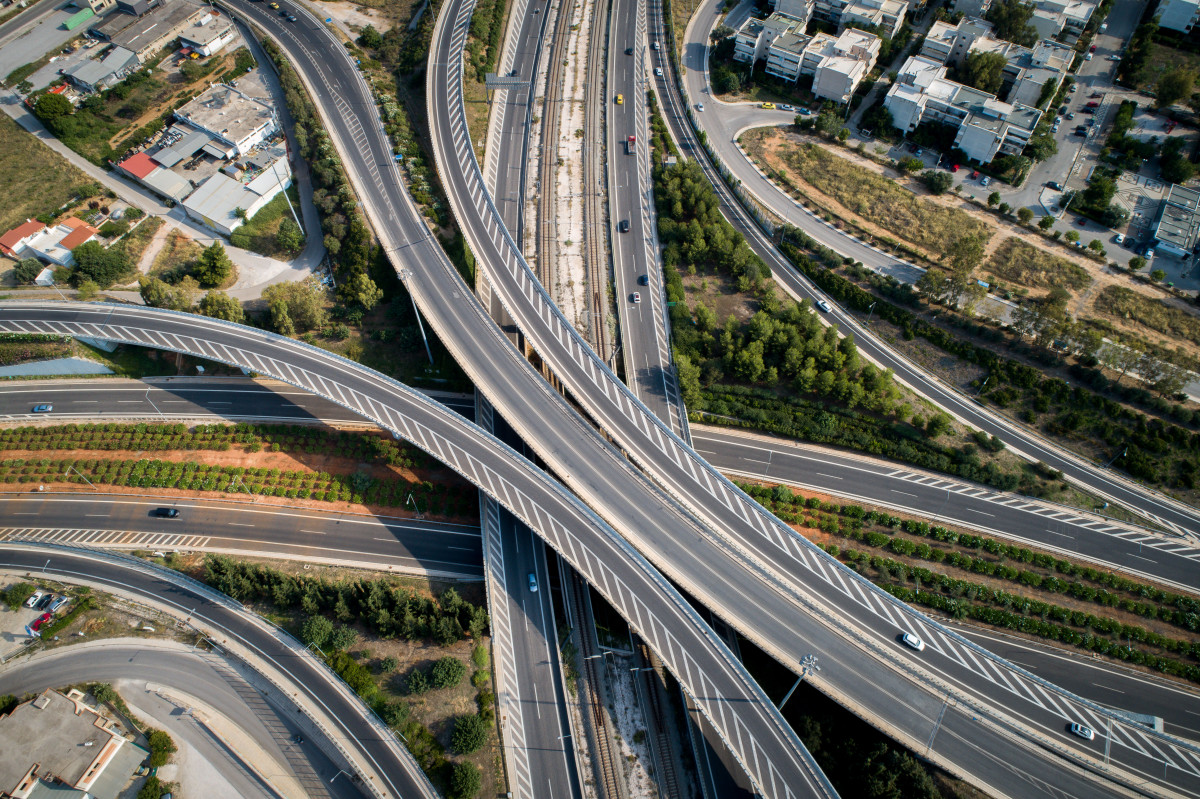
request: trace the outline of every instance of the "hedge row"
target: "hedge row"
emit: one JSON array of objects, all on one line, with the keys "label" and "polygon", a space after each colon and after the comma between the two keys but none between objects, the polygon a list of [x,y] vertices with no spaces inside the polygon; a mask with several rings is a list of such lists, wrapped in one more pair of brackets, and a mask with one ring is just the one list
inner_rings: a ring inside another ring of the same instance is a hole
[{"label": "hedge row", "polygon": [[240,492],[256,495],[397,507],[409,505],[410,494],[420,512],[471,518],[477,513],[477,495],[474,489],[464,485],[449,486],[425,481],[381,481],[361,473],[350,476],[287,470],[206,465],[193,462],[174,462],[154,460],[61,460],[41,459],[35,462],[18,460],[0,464],[0,483],[84,482],[81,474],[94,484],[203,491]]},{"label": "hedge row", "polygon": [[[919,585],[937,586],[946,591],[960,593],[962,599],[919,588],[886,584],[880,586],[902,601],[927,607],[957,618],[965,618],[1067,644],[1154,669],[1195,682],[1200,682],[1200,666],[1161,656],[1120,642],[1120,637],[1193,658],[1200,657],[1200,642],[1184,641],[1165,637],[1146,629],[1013,595],[984,586],[950,578],[925,569],[908,567],[895,561],[848,549],[841,555],[860,568],[867,566],[914,581]],[[830,554],[838,554],[837,546],[828,546]]]},{"label": "hedge row", "polygon": [[[1107,607],[1117,608],[1150,619],[1157,619],[1190,632],[1200,631],[1200,601],[1194,597],[1175,593],[1110,572],[1072,562],[988,537],[956,532],[943,527],[915,520],[903,520],[886,512],[868,511],[857,505],[843,505],[797,496],[784,486],[772,488],[748,484],[739,485],[784,520],[848,538],[881,549],[886,548],[899,555],[910,556],[1025,585],[1033,589],[1061,594]],[[1081,579],[1066,580],[1054,575],[1045,576],[991,559],[941,549],[906,539],[864,529],[864,524],[901,529],[907,533],[970,549],[981,549],[999,559],[1007,558]],[[818,510],[844,517],[808,515],[808,511]]]},{"label": "hedge row", "polygon": [[51,639],[58,633],[70,625],[78,616],[94,607],[95,603],[91,596],[79,600],[71,610],[46,625],[39,631],[42,638],[46,640]]},{"label": "hedge row", "polygon": [[48,427],[20,427],[0,430],[0,450],[72,449],[123,450],[228,450],[234,444],[246,445],[252,452],[266,447],[277,452],[305,451],[361,459],[377,459],[390,465],[410,468],[427,460],[423,452],[404,447],[391,438],[371,433],[351,433],[297,425],[220,424],[198,425],[191,428],[181,423],[165,424],[132,424],[101,423],[97,424],[71,424]]}]

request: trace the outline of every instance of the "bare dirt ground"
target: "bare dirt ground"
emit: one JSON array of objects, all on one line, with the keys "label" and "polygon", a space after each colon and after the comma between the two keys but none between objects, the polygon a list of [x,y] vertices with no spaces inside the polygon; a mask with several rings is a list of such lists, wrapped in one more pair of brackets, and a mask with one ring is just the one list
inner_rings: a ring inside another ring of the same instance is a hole
[{"label": "bare dirt ground", "polygon": [[[1099,311],[1094,305],[1094,298],[1109,285],[1123,286],[1155,300],[1164,300],[1170,305],[1195,314],[1195,307],[1172,297],[1165,297],[1162,291],[1111,269],[1108,265],[1079,255],[1067,246],[1057,244],[1013,221],[1005,220],[954,194],[932,195],[919,180],[905,176],[852,150],[836,147],[821,139],[776,128],[767,128],[748,132],[742,136],[743,146],[768,170],[780,171],[802,186],[805,193],[836,218],[849,220],[872,234],[885,238],[904,238],[896,233],[861,218],[804,180],[804,176],[792,168],[785,156],[786,150],[801,143],[813,143],[839,157],[896,182],[927,201],[962,211],[990,226],[995,232],[985,246],[984,261],[1009,237],[1016,237],[1033,246],[1085,268],[1094,283],[1074,298],[1069,309],[1078,317],[1101,318],[1132,337],[1147,340],[1168,349],[1184,346],[1191,357],[1200,357],[1200,348],[1181,340],[1161,334],[1137,323]],[[935,263],[941,255],[907,242]],[[1043,289],[1030,288],[1028,294],[1035,297],[1048,293]]]},{"label": "bare dirt ground", "polygon": [[325,0],[319,3],[318,8],[328,16],[333,18],[352,30],[359,31],[369,25],[373,26],[379,33],[384,33],[395,25],[396,21],[382,9],[366,6],[351,2]]}]

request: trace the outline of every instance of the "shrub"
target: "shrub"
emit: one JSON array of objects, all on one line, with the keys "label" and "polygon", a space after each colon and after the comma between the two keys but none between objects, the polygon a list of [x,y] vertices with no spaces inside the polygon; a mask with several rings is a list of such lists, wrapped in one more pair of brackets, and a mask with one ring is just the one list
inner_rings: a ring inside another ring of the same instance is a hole
[{"label": "shrub", "polygon": [[474,764],[467,762],[455,764],[451,777],[450,785],[452,799],[470,799],[478,794],[482,786],[482,778],[479,770]]},{"label": "shrub", "polygon": [[30,583],[17,583],[4,589],[3,596],[4,602],[11,607],[18,607],[30,597],[36,589],[34,585]]},{"label": "shrub", "polygon": [[414,696],[421,695],[429,691],[431,686],[429,677],[424,670],[415,667],[409,674],[405,682],[405,690],[408,695]]},{"label": "shrub", "polygon": [[334,626],[332,621],[321,615],[311,615],[303,623],[301,629],[301,640],[306,644],[322,649],[327,645],[334,633]]},{"label": "shrub", "polygon": [[456,752],[466,755],[472,754],[482,748],[487,739],[488,727],[483,718],[476,714],[457,717],[451,739],[451,746]]},{"label": "shrub", "polygon": [[151,767],[161,767],[167,763],[170,755],[178,750],[169,734],[164,731],[154,729],[147,733],[148,744],[151,752],[149,763]]},{"label": "shrub", "polygon": [[438,689],[453,688],[460,684],[465,676],[467,670],[465,664],[457,658],[452,656],[445,656],[437,661],[432,668],[431,673],[433,686]]},{"label": "shrub", "polygon": [[381,661],[380,668],[383,673],[390,673],[395,671],[399,664],[397,658],[393,656],[388,656]]}]

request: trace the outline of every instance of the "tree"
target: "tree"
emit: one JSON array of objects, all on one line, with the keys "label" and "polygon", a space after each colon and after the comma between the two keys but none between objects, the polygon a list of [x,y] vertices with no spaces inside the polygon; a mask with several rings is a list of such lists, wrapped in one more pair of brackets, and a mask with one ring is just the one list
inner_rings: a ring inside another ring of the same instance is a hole
[{"label": "tree", "polygon": [[1059,335],[1065,331],[1070,321],[1066,311],[1067,302],[1070,298],[1070,294],[1060,287],[1056,287],[1044,298],[1027,300],[1018,306],[1012,316],[1012,325],[1020,334],[1033,338],[1036,344],[1043,347],[1049,347]]},{"label": "tree", "polygon": [[301,627],[301,639],[305,644],[323,648],[327,645],[333,634],[334,628],[333,622],[323,615],[310,615],[303,623]]},{"label": "tree", "polygon": [[675,356],[676,374],[682,398],[687,407],[699,410],[702,406],[702,397],[700,379],[701,369],[692,361],[689,356],[676,349]]},{"label": "tree", "polygon": [[452,799],[473,799],[482,788],[482,780],[480,770],[471,762],[462,762],[455,765],[451,775],[450,786]]},{"label": "tree", "polygon": [[1115,344],[1111,344],[1101,348],[1098,354],[1099,359],[1104,366],[1115,371],[1119,372],[1117,383],[1119,385],[1128,371],[1139,363],[1144,353],[1139,348]]},{"label": "tree", "polygon": [[405,690],[408,695],[416,696],[426,693],[430,688],[430,682],[429,677],[424,670],[418,668],[414,668],[405,680]]},{"label": "tree", "polygon": [[45,267],[37,258],[24,258],[18,262],[13,271],[14,280],[20,285],[33,283],[37,277]]},{"label": "tree", "polygon": [[198,311],[203,315],[241,324],[244,320],[244,313],[239,301],[218,290],[210,290],[199,303]]},{"label": "tree", "polygon": [[983,261],[985,237],[980,234],[959,237],[946,248],[940,260],[949,264],[953,271],[969,273]]},{"label": "tree", "polygon": [[460,684],[465,676],[467,670],[465,664],[457,658],[452,656],[446,656],[436,661],[431,670],[431,676],[434,687],[438,689],[453,688]]},{"label": "tree", "polygon": [[1039,220],[1038,226],[1041,230],[1046,231],[1053,227],[1056,221],[1054,217],[1048,215]]},{"label": "tree", "polygon": [[1154,269],[1150,274],[1150,280],[1154,282],[1160,282],[1166,278],[1166,272],[1161,269]]},{"label": "tree", "polygon": [[1158,81],[1156,89],[1156,103],[1158,108],[1166,108],[1179,101],[1190,97],[1193,91],[1196,75],[1192,70],[1184,66],[1178,66],[1162,75]]},{"label": "tree", "polygon": [[938,412],[931,417],[926,424],[925,431],[930,438],[937,438],[949,432],[952,427],[952,420],[950,416],[944,412]]},{"label": "tree", "polygon": [[358,43],[364,47],[372,50],[379,49],[384,43],[383,37],[378,30],[371,25],[367,25],[362,31],[358,39]]},{"label": "tree", "polygon": [[722,24],[714,28],[710,34],[710,40],[714,45],[722,40],[734,35],[737,32],[733,28],[727,25]]},{"label": "tree", "polygon": [[1022,0],[1003,0],[992,3],[984,18],[995,25],[995,36],[1028,47],[1033,47],[1038,38],[1037,30],[1030,24],[1035,8],[1033,3],[1027,3]]},{"label": "tree", "polygon": [[215,241],[212,245],[205,249],[199,258],[194,271],[195,276],[201,285],[207,287],[216,287],[224,283],[233,275],[233,265],[220,241]]},{"label": "tree", "polygon": [[1101,255],[1105,255],[1106,251],[1102,242],[1098,239],[1094,239],[1088,243],[1088,249]]},{"label": "tree", "polygon": [[453,750],[461,754],[468,755],[478,751],[486,742],[488,730],[488,726],[484,719],[477,714],[459,716],[456,720],[451,738],[451,745]]},{"label": "tree", "polygon": [[248,213],[246,209],[242,207],[238,206],[233,211],[234,216],[244,222],[248,220]]},{"label": "tree", "polygon": [[199,290],[197,282],[192,277],[186,277],[177,285],[171,285],[157,278],[144,276],[139,279],[140,295],[147,306],[182,311],[190,311],[194,303],[195,297]]},{"label": "tree", "polygon": [[338,626],[333,632],[329,642],[332,649],[340,651],[346,651],[355,644],[358,638],[358,634],[353,628],[343,624]]},{"label": "tree", "polygon": [[383,658],[380,664],[380,668],[383,673],[390,673],[395,671],[399,664],[399,662],[397,658],[393,656],[388,656]]},{"label": "tree", "polygon": [[276,242],[279,247],[289,254],[298,254],[304,245],[304,236],[301,229],[293,219],[285,218],[281,223],[276,235]]},{"label": "tree", "polygon": [[1137,271],[1145,267],[1147,262],[1143,257],[1135,256],[1130,261],[1129,266],[1132,271]]},{"label": "tree", "polygon": [[1187,370],[1167,360],[1159,358],[1149,353],[1145,353],[1139,361],[1137,367],[1141,377],[1153,387],[1156,392],[1165,397],[1172,397],[1180,392],[1186,386],[1189,376]]},{"label": "tree", "polygon": [[1176,137],[1167,140],[1163,147],[1160,164],[1162,178],[1171,183],[1184,184],[1195,175],[1196,167],[1182,153],[1185,142],[1182,138]]},{"label": "tree", "polygon": [[83,301],[91,300],[99,294],[101,290],[98,284],[91,280],[82,280],[76,288],[77,298]]},{"label": "tree", "polygon": [[33,109],[35,115],[46,127],[56,132],[59,128],[58,122],[64,117],[71,115],[75,109],[67,98],[59,94],[48,93],[41,96],[35,101]]},{"label": "tree", "polygon": [[1026,148],[1025,153],[1028,157],[1036,161],[1046,161],[1058,152],[1056,139],[1051,135],[1041,134],[1031,138],[1030,143]]},{"label": "tree", "polygon": [[363,270],[357,270],[348,278],[343,278],[337,292],[340,299],[351,305],[357,304],[367,311],[374,307],[383,297],[383,293]]},{"label": "tree", "polygon": [[1023,225],[1027,225],[1032,221],[1034,214],[1033,210],[1031,208],[1022,206],[1017,211],[1018,221]]},{"label": "tree", "polygon": [[917,172],[924,167],[924,162],[920,159],[913,156],[906,156],[897,162],[897,169],[903,174],[912,174]]},{"label": "tree", "polygon": [[999,93],[1003,82],[1003,70],[1007,64],[1007,60],[1003,54],[996,52],[981,51],[970,53],[958,69],[958,76],[961,82],[988,93],[995,95]]},{"label": "tree", "polygon": [[999,192],[994,191],[987,197],[987,203],[989,207],[996,207],[1000,203],[1002,198]]},{"label": "tree", "polygon": [[818,115],[815,125],[818,131],[827,137],[831,138],[837,135],[843,126],[842,119],[840,115],[825,111]]},{"label": "tree", "polygon": [[98,241],[88,241],[73,250],[72,254],[75,261],[75,268],[71,275],[71,284],[78,286],[89,279],[102,288],[108,288],[126,275],[129,270],[129,261],[121,250],[105,249]]},{"label": "tree", "polygon": [[1080,237],[1078,231],[1073,230],[1069,230],[1064,234],[1064,238],[1069,242],[1075,242],[1079,241]]},{"label": "tree", "polygon": [[283,282],[269,286],[263,292],[262,296],[271,311],[274,325],[279,332],[284,333],[283,327],[291,327],[293,332],[297,331],[301,332],[324,327],[329,319],[325,306],[327,296],[312,278],[299,282]]},{"label": "tree", "polygon": [[943,171],[927,170],[921,174],[921,179],[929,190],[936,195],[940,195],[949,190],[953,182],[951,174]]}]

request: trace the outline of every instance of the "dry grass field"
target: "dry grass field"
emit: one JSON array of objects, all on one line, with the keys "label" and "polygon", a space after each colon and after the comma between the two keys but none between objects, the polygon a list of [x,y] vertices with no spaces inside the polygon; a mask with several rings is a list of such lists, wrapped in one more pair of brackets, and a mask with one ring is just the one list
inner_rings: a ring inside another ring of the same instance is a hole
[{"label": "dry grass field", "polygon": [[20,127],[6,115],[0,115],[0,197],[4,198],[0,205],[0,232],[6,231],[26,220],[44,212],[54,212],[74,196],[76,187],[93,182],[85,174]]},{"label": "dry grass field", "polygon": [[1103,314],[1144,326],[1159,333],[1200,345],[1200,318],[1185,311],[1121,286],[1107,286],[1096,298],[1094,307]]},{"label": "dry grass field", "polygon": [[1081,291],[1091,285],[1092,279],[1087,270],[1075,263],[1033,246],[1015,237],[1010,237],[1002,242],[983,265],[982,270],[990,273],[996,277],[1025,287],[1038,289],[1059,286],[1075,291]]}]

